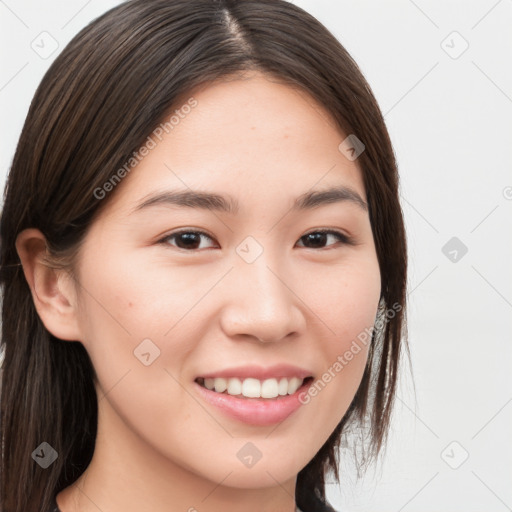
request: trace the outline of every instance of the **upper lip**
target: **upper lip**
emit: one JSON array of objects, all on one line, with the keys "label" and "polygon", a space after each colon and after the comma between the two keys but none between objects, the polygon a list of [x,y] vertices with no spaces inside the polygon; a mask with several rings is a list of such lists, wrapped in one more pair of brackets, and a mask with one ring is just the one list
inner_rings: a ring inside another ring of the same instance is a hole
[{"label": "upper lip", "polygon": [[198,378],[234,378],[238,377],[243,378],[254,378],[259,380],[263,380],[273,378],[280,378],[285,377],[287,378],[296,377],[304,379],[308,377],[312,376],[312,372],[303,368],[287,364],[276,364],[278,365],[266,366],[267,367],[250,365],[228,368],[221,370],[211,371],[207,373],[199,375]]}]

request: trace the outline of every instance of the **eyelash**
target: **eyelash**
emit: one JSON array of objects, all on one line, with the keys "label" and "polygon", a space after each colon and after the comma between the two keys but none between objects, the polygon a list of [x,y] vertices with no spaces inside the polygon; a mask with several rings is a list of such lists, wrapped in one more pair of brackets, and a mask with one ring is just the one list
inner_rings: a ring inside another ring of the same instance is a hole
[{"label": "eyelash", "polygon": [[[299,240],[309,235],[317,233],[330,234],[336,236],[341,244],[354,246],[356,243],[354,239],[336,230],[328,229],[318,229],[305,234]],[[159,240],[158,243],[169,246],[168,241],[177,237],[183,234],[196,234],[201,235],[213,240],[213,238],[207,233],[201,230],[185,229],[170,234]],[[189,252],[196,252],[200,249],[185,249],[173,246],[180,251]],[[325,248],[320,248],[315,250],[330,250],[334,244]]]}]

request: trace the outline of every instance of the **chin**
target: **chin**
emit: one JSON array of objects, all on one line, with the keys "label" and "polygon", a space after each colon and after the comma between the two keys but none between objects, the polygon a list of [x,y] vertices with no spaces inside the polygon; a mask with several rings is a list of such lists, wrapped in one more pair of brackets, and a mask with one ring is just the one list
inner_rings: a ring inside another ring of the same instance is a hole
[{"label": "chin", "polygon": [[270,456],[263,455],[260,459],[251,466],[246,466],[237,460],[234,465],[231,460],[226,462],[222,472],[217,471],[215,476],[219,477],[217,482],[222,480],[228,473],[232,472],[223,483],[227,487],[254,489],[268,487],[275,487],[277,481],[282,484],[290,480],[294,480],[301,469],[307,464],[314,454],[309,457],[304,457],[304,460],[297,460],[297,454],[291,454],[287,449],[283,448],[283,450],[277,451]]}]

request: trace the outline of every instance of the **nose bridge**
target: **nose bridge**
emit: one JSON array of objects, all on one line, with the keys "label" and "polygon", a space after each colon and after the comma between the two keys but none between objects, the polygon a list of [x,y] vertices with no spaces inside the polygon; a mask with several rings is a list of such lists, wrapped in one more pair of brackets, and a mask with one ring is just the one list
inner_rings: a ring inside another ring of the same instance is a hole
[{"label": "nose bridge", "polygon": [[291,303],[290,291],[283,283],[285,276],[281,276],[277,266],[267,259],[260,257],[260,259],[250,264],[241,264],[239,270],[239,278],[243,286],[248,287],[243,296],[262,314],[270,317],[282,309],[288,309]]},{"label": "nose bridge", "polygon": [[302,315],[296,304],[298,300],[289,287],[293,289],[293,283],[288,283],[289,276],[282,272],[278,260],[267,250],[262,250],[255,259],[245,258],[243,253],[236,259],[235,268],[231,276],[232,284],[223,318],[223,328],[230,337],[239,334],[250,335],[263,341],[278,341],[289,334],[301,331],[303,324]]}]

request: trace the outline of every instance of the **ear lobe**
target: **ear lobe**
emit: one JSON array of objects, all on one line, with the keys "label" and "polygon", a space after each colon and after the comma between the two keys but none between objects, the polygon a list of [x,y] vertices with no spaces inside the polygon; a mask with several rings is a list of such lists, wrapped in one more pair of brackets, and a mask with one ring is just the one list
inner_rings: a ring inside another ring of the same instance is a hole
[{"label": "ear lobe", "polygon": [[78,314],[74,284],[71,277],[65,270],[55,270],[48,266],[43,259],[47,251],[46,239],[40,231],[34,228],[30,228],[19,233],[16,242],[16,249],[20,258],[26,280],[30,288],[36,310],[46,328],[56,337],[63,340],[80,341],[81,337],[78,320]]}]

